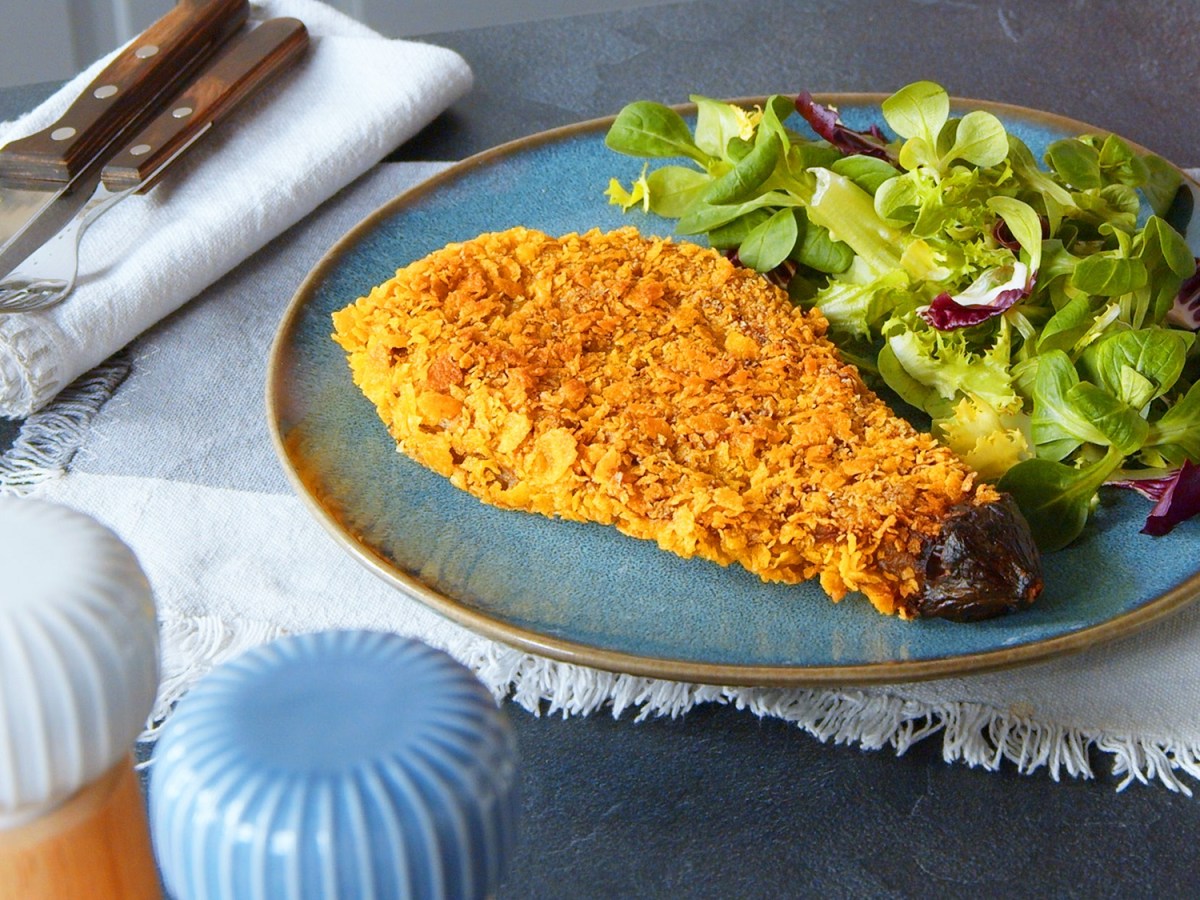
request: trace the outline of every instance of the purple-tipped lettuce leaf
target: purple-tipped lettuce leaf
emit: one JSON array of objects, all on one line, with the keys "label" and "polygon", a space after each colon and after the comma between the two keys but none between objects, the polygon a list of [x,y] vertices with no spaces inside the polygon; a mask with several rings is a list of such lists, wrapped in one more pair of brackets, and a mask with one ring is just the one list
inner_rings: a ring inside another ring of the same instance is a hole
[{"label": "purple-tipped lettuce leaf", "polygon": [[1020,244],[1013,235],[1007,224],[1002,218],[998,218],[992,230],[992,234],[997,243],[1009,250],[1015,255],[1020,251]]},{"label": "purple-tipped lettuce leaf", "polygon": [[1114,480],[1106,484],[1134,490],[1155,503],[1149,514],[1141,532],[1153,536],[1160,536],[1168,533],[1178,524],[1200,513],[1200,466],[1186,459],[1181,466],[1171,474],[1160,478]]},{"label": "purple-tipped lettuce leaf", "polygon": [[1167,322],[1178,327],[1194,331],[1200,330],[1200,267],[1196,272],[1184,281],[1176,297],[1173,305],[1166,315]]},{"label": "purple-tipped lettuce leaf", "polygon": [[889,148],[887,140],[878,126],[873,125],[865,132],[850,129],[842,123],[835,109],[815,102],[807,90],[796,96],[795,105],[797,110],[819,136],[844,153],[871,156],[895,165],[897,160]]},{"label": "purple-tipped lettuce leaf", "polygon": [[1000,314],[1030,295],[1036,282],[1036,272],[1026,275],[1024,266],[1016,263],[1011,277],[999,284],[994,283],[1000,270],[992,270],[986,273],[966,290],[954,296],[944,292],[935,297],[928,306],[919,310],[918,314],[931,326],[943,332],[976,325]]}]

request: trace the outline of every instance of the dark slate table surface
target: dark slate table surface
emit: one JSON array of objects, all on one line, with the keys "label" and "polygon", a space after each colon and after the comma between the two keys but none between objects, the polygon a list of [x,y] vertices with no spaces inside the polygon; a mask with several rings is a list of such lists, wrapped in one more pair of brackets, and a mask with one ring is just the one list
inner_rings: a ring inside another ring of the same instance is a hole
[{"label": "dark slate table surface", "polygon": [[[903,755],[824,745],[792,726],[725,708],[700,708],[676,720],[535,717],[509,705],[522,751],[523,819],[519,847],[501,897],[1009,896],[1162,896],[1196,890],[1200,802],[1155,786],[1116,791],[1105,760],[1097,758],[1097,780],[1054,783],[1045,774],[989,773],[943,762],[937,736]],[[683,4],[454,32],[427,38],[461,52],[476,72],[476,89],[391,157],[402,160],[457,159],[545,128],[610,114],[634,98],[683,103],[690,92],[729,97],[800,91],[891,91],[917,78],[937,80],[956,95],[1007,102],[1057,112],[1128,136],[1182,166],[1200,166],[1200,103],[1194,102],[1200,58],[1200,4],[1176,0],[1148,3],[1018,0],[906,0],[889,3],[824,0],[695,0]],[[48,94],[53,84],[0,90],[0,117],[8,118]],[[15,423],[0,423],[0,448],[11,442]]]}]

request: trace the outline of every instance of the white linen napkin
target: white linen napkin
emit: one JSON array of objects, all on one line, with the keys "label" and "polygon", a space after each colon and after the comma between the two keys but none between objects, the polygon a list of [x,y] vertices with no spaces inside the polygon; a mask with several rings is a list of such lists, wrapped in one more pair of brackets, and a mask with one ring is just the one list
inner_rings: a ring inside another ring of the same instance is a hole
[{"label": "white linen napkin", "polygon": [[[293,16],[306,23],[311,39],[310,49],[297,68],[252,97],[145,196],[131,196],[100,218],[84,236],[78,286],[68,302],[42,312],[4,316],[0,322],[0,416],[22,417],[42,407],[64,387],[184,303],[359,176],[420,129],[470,88],[472,75],[466,63],[451,50],[410,41],[385,39],[369,28],[315,0],[267,0],[254,4],[254,19]],[[117,51],[78,75],[31,113],[0,127],[0,145],[52,123]]]},{"label": "white linen napkin", "polygon": [[[679,715],[700,702],[722,702],[795,723],[819,739],[902,752],[920,739],[940,740],[944,757],[990,770],[1011,764],[1021,771],[1088,778],[1095,759],[1108,757],[1122,784],[1150,781],[1189,793],[1200,773],[1200,602],[1122,640],[1062,658],[1000,672],[860,689],[816,690],[704,686],[615,674],[542,658],[485,639],[441,617],[373,576],[323,531],[288,485],[269,442],[262,402],[266,354],[284,308],[305,274],[339,237],[379,205],[443,168],[437,164],[382,165],[136,343],[123,363],[134,371],[111,399],[94,411],[123,369],[118,361],[67,390],[51,407],[26,421],[26,432],[9,456],[9,485],[28,485],[43,476],[36,493],[94,515],[126,539],[146,568],[159,605],[165,655],[158,715],[212,665],[282,633],[335,628],[374,628],[417,637],[457,655],[494,691],[534,712],[582,715],[605,710],[616,716]],[[84,440],[65,477],[54,478],[55,456],[47,448],[80,430]],[[6,468],[0,463],[0,492],[5,488]],[[12,456],[27,453],[23,469]]]}]

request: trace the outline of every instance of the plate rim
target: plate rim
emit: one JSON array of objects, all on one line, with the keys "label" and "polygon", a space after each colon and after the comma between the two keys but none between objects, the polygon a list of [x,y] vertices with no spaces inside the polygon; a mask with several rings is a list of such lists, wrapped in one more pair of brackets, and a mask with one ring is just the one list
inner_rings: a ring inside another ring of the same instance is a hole
[{"label": "plate rim", "polygon": [[[773,687],[846,686],[923,681],[942,677],[1002,670],[1069,655],[1129,635],[1200,599],[1200,570],[1135,608],[1095,624],[1022,644],[918,660],[889,660],[849,665],[741,665],[638,655],[560,638],[493,618],[431,588],[414,575],[403,572],[350,533],[304,483],[281,430],[283,395],[283,356],[296,324],[316,289],[347,250],[404,207],[443,185],[503,157],[607,128],[616,118],[614,114],[567,124],[511,140],[465,158],[384,202],[349,229],[323,253],[295,290],[277,326],[268,355],[264,396],[269,437],[284,475],[309,512],[345,552],[387,584],[478,635],[557,661],[635,676],[712,685]],[[968,107],[1038,122],[1078,134],[1106,135],[1113,132],[1065,116],[1003,102],[951,97],[951,108]],[[879,104],[890,95],[876,92],[818,93],[813,98],[823,104]],[[766,95],[735,98],[727,102],[749,105],[766,101]],[[1197,195],[1200,185],[1171,161]],[[693,103],[671,105],[682,114],[696,111]],[[1122,136],[1131,146],[1144,152],[1147,148]]]}]

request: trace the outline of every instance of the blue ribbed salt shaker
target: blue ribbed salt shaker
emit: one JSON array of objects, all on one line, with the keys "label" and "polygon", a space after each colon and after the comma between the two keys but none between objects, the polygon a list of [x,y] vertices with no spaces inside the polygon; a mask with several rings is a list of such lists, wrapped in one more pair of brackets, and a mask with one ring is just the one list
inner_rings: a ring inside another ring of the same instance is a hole
[{"label": "blue ribbed salt shaker", "polygon": [[516,818],[515,745],[510,723],[481,684],[455,659],[418,641],[370,631],[333,631],[287,637],[250,651],[208,673],[182,700],[164,726],[154,753],[150,781],[150,819],[156,854],[165,884],[176,900],[327,900],[331,898],[467,898],[493,895],[511,849]]}]

